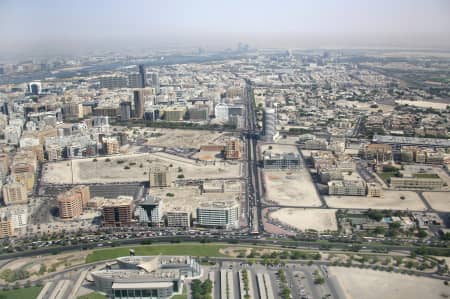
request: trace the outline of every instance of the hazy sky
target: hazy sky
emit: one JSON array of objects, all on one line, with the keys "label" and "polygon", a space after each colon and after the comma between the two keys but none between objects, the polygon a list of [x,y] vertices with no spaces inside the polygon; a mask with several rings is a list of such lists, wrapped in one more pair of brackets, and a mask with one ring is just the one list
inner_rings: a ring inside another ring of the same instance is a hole
[{"label": "hazy sky", "polygon": [[161,47],[173,45],[212,47],[234,47],[238,41],[247,42],[256,47],[394,47],[450,48],[450,0],[313,0],[309,1],[293,0],[288,1],[278,0],[158,0],[72,0],[0,0],[0,51],[31,51],[39,49],[80,49],[104,45],[111,47],[127,45],[131,47],[136,46]]}]

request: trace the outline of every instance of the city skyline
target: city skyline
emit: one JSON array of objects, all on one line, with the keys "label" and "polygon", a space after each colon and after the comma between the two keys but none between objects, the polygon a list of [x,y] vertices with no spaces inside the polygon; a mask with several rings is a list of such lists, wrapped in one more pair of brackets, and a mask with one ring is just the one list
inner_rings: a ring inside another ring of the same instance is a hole
[{"label": "city skyline", "polygon": [[174,0],[161,3],[153,1],[94,1],[78,1],[69,3],[47,0],[38,2],[24,1],[3,1],[0,5],[0,36],[3,44],[0,55],[49,53],[56,54],[76,54],[95,49],[120,50],[127,48],[157,48],[200,47],[217,49],[235,46],[237,42],[244,42],[258,48],[399,48],[448,49],[450,45],[448,37],[450,33],[449,2],[440,0],[430,1],[321,1],[317,3],[310,1],[283,1],[279,3],[270,0],[214,3],[203,1],[186,2]]}]

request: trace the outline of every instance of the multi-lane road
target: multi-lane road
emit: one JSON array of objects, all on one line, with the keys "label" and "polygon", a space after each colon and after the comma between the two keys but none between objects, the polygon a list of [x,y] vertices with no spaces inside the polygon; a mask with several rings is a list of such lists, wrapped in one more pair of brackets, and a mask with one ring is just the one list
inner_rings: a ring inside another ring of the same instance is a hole
[{"label": "multi-lane road", "polygon": [[261,194],[258,166],[257,141],[259,137],[259,133],[256,126],[256,117],[253,90],[251,82],[247,79],[245,93],[247,102],[246,109],[246,128],[244,132],[247,160],[246,158],[247,168],[247,199],[249,231],[253,234],[257,234],[262,233],[264,229],[262,219]]}]

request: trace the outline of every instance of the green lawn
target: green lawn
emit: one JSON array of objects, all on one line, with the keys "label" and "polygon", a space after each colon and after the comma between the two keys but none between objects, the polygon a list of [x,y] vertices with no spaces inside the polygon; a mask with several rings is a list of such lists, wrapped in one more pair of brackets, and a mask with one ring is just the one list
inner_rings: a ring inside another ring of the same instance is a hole
[{"label": "green lawn", "polygon": [[99,293],[95,292],[91,293],[89,293],[89,294],[78,297],[77,299],[106,299],[107,297]]},{"label": "green lawn", "polygon": [[439,176],[437,174],[433,173],[416,173],[412,175],[416,178],[439,178]]},{"label": "green lawn", "polygon": [[0,291],[0,299],[36,299],[39,294],[42,288],[43,287],[31,287],[27,288],[23,288],[14,290],[6,291]]},{"label": "green lawn", "polygon": [[86,261],[88,263],[104,260],[113,259],[122,256],[129,256],[129,249],[134,249],[136,255],[178,255],[201,256],[221,257],[225,256],[219,252],[219,249],[227,247],[227,245],[207,244],[184,244],[158,245],[135,246],[96,250],[87,256]]}]

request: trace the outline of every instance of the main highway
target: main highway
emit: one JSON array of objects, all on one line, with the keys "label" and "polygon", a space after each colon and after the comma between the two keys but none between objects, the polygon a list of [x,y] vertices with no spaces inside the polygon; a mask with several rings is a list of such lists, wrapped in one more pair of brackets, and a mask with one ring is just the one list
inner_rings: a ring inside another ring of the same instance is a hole
[{"label": "main highway", "polygon": [[253,89],[250,80],[246,81],[245,95],[247,103],[246,108],[246,127],[244,132],[247,160],[246,158],[247,166],[247,197],[249,232],[252,234],[258,234],[263,233],[264,229],[262,218],[261,195],[258,167],[258,163],[257,142],[259,135],[256,125],[256,116]]}]

